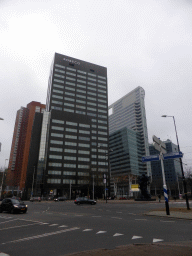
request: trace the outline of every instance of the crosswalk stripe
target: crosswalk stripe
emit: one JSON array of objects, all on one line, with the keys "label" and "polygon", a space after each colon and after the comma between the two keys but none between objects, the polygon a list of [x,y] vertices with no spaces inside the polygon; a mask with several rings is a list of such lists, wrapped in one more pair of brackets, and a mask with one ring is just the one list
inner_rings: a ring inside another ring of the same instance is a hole
[{"label": "crosswalk stripe", "polygon": [[144,238],[142,236],[133,236],[132,239],[137,239]]},{"label": "crosswalk stripe", "polygon": [[157,242],[161,242],[165,240],[161,239],[155,239],[154,237],[153,242],[153,243]]},{"label": "crosswalk stripe", "polygon": [[108,232],[106,231],[100,231],[95,234],[100,234]]},{"label": "crosswalk stripe", "polygon": [[115,233],[117,234],[112,235],[115,236],[120,236],[125,234]]}]

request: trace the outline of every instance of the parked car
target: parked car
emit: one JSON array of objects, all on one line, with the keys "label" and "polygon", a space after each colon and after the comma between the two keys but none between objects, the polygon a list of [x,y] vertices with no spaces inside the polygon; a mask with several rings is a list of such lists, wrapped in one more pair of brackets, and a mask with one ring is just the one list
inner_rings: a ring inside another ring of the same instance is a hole
[{"label": "parked car", "polygon": [[9,198],[4,198],[0,206],[0,213],[4,211],[12,213],[12,214],[17,212],[21,212],[26,213],[28,208],[28,207],[23,201],[15,199]]},{"label": "parked car", "polygon": [[57,197],[59,198],[55,198],[54,201],[56,202],[60,201],[64,201],[68,199],[65,197]]},{"label": "parked car", "polygon": [[30,200],[31,202],[36,201],[41,202],[41,198],[39,197],[31,197]]},{"label": "parked car", "polygon": [[74,202],[74,203],[78,205],[83,204],[88,204],[95,205],[96,203],[96,201],[95,200],[91,200],[85,197],[78,197],[80,198],[76,198]]}]

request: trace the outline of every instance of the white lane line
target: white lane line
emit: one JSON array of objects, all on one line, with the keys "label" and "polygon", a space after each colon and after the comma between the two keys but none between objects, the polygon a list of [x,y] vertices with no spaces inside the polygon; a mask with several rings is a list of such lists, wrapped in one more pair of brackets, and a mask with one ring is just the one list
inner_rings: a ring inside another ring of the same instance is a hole
[{"label": "white lane line", "polygon": [[2,245],[10,243],[22,242],[27,240],[31,240],[39,238],[46,236],[56,235],[58,234],[67,232],[76,230],[80,229],[79,227],[75,227],[73,228],[67,229],[54,232],[48,233],[47,233],[40,235],[29,237],[16,240],[10,241],[3,243],[2,244]]},{"label": "white lane line", "polygon": [[133,236],[132,239],[137,239],[144,238],[142,236]]},{"label": "white lane line", "polygon": [[91,216],[94,217],[102,217],[100,216]]},{"label": "white lane line", "polygon": [[40,223],[40,225],[48,225],[50,223]]},{"label": "white lane line", "polygon": [[69,227],[65,225],[61,225],[63,226],[59,226],[58,228]]},{"label": "white lane line", "polygon": [[53,226],[57,226],[59,224],[53,224],[49,225],[50,227]]},{"label": "white lane line", "polygon": [[100,234],[108,232],[106,231],[100,231],[95,234]]},{"label": "white lane line", "polygon": [[136,219],[134,220],[143,221],[147,221],[147,219]]},{"label": "white lane line", "polygon": [[173,223],[176,221],[166,221],[160,220],[160,222],[170,223],[168,222]]},{"label": "white lane line", "polygon": [[16,221],[18,219],[13,219],[15,220],[10,220],[2,222],[0,224],[3,224],[9,222]]},{"label": "white lane line", "polygon": [[153,243],[157,242],[161,242],[165,240],[161,239],[155,239],[154,237],[153,242]]},{"label": "white lane line", "polygon": [[0,229],[0,231],[3,230],[12,229],[17,228],[30,226],[39,224],[37,223],[33,223],[35,224],[30,224],[24,225],[16,226],[5,228]]},{"label": "white lane line", "polygon": [[92,230],[94,229],[86,229],[81,232],[93,231]]},{"label": "white lane line", "polygon": [[1,218],[5,218],[6,219],[13,218],[13,217],[1,216],[0,217]]},{"label": "white lane line", "polygon": [[120,236],[125,234],[115,233],[117,234],[112,235],[115,236]]},{"label": "white lane line", "polygon": [[111,218],[117,219],[121,219],[123,218],[116,217],[112,217]]}]

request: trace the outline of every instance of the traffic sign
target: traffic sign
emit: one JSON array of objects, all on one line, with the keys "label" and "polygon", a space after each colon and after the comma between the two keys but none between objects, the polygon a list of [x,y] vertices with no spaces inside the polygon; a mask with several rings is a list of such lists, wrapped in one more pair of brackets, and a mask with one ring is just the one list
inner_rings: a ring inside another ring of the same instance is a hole
[{"label": "traffic sign", "polygon": [[159,146],[160,144],[162,148],[166,149],[166,144],[163,142],[158,138],[154,135],[152,137],[153,141],[157,143]]},{"label": "traffic sign", "polygon": [[159,159],[159,155],[150,155],[152,156],[148,156],[142,157],[142,162],[153,161],[161,160]]},{"label": "traffic sign", "polygon": [[164,160],[176,158],[182,158],[183,157],[183,153],[181,152],[170,152],[172,153],[164,154],[163,157]]},{"label": "traffic sign", "polygon": [[153,145],[156,150],[160,152],[160,151],[164,154],[168,153],[167,152],[164,148],[155,142],[154,141]]}]

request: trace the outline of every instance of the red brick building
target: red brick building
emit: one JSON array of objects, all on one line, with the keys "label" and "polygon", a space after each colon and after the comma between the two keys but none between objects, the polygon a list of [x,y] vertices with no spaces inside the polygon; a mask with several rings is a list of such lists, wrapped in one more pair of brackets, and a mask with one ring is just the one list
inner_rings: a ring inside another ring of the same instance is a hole
[{"label": "red brick building", "polygon": [[32,129],[35,112],[43,112],[45,108],[45,105],[38,102],[33,101],[28,104],[26,108],[22,107],[17,111],[16,119],[15,124],[13,136],[11,149],[7,176],[6,181],[6,185],[15,190],[15,189],[22,190],[25,186],[26,177],[28,161]]}]

